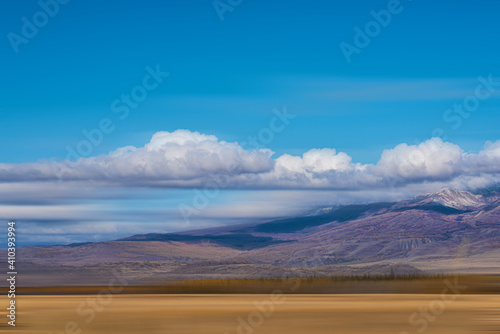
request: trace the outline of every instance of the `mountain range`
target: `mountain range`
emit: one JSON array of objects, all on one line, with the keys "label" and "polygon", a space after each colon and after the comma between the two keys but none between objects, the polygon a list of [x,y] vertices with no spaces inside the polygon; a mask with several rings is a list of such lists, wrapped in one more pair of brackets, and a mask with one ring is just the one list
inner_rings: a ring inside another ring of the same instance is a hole
[{"label": "mountain range", "polygon": [[19,266],[25,271],[24,280],[26,285],[74,284],[97,284],[105,281],[113,270],[120,270],[130,281],[141,282],[206,278],[246,278],[292,276],[320,276],[366,274],[382,274],[390,271],[402,274],[421,273],[500,273],[500,192],[496,189],[488,189],[472,192],[447,188],[435,193],[422,195],[398,202],[366,203],[323,208],[302,216],[176,233],[154,233],[137,235],[113,241],[42,247],[26,247],[19,249]]}]

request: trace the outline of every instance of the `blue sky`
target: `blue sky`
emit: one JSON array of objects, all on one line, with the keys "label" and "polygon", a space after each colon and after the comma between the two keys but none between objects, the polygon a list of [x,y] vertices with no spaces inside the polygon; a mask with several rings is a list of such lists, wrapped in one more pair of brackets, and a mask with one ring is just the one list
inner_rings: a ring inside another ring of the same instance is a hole
[{"label": "blue sky", "polygon": [[[143,147],[156,132],[182,129],[216,136],[220,140],[240,143],[269,125],[274,108],[285,108],[296,117],[269,142],[260,146],[275,151],[274,158],[286,154],[299,156],[312,149],[331,148],[347,153],[356,164],[377,164],[383,151],[403,143],[417,144],[431,138],[436,127],[442,129],[447,142],[455,143],[466,152],[476,153],[482,150],[485,142],[499,140],[500,100],[497,90],[455,128],[456,123],[442,119],[446,110],[473,94],[480,77],[500,79],[500,65],[497,18],[500,6],[497,1],[459,1],[401,0],[399,14],[393,14],[390,22],[348,64],[339,46],[342,42],[354,44],[355,26],[362,28],[374,18],[370,13],[388,9],[388,1],[274,1],[244,0],[220,19],[211,1],[70,1],[59,8],[27,43],[19,45],[16,53],[8,36],[12,33],[22,36],[23,16],[30,21],[42,9],[36,0],[9,1],[0,12],[1,54],[0,70],[4,79],[0,81],[1,104],[0,163],[21,164],[51,159],[62,161],[67,155],[66,146],[75,147],[85,138],[81,131],[95,129],[103,118],[111,119],[116,128],[92,149],[91,156],[103,155],[124,146]],[[111,107],[112,102],[141,83],[149,67],[158,66],[169,75],[122,121]],[[167,198],[191,198],[191,189],[145,190],[126,185],[124,192],[157,199],[161,204],[134,199],[133,207],[142,212],[151,212],[151,207],[176,207]],[[210,204],[250,203],[255,193],[228,190]],[[113,196],[112,204],[98,199],[105,190],[99,186],[87,200],[100,207],[119,207],[124,204]]]}]

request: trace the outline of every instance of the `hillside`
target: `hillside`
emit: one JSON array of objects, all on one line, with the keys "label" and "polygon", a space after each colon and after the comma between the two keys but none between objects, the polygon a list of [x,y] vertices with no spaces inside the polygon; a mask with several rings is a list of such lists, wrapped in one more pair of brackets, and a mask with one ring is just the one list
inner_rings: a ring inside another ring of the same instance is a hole
[{"label": "hillside", "polygon": [[[89,273],[102,271],[102,267],[127,269],[128,276],[149,281],[189,279],[196,278],[238,278],[279,277],[286,274],[304,277],[317,276],[388,273],[391,268],[401,274],[427,272],[500,273],[500,199],[497,192],[486,192],[482,194],[445,189],[437,193],[424,195],[396,203],[374,203],[350,205],[319,210],[313,215],[286,218],[270,221],[170,234],[145,233],[114,241],[47,247],[26,247],[19,250],[21,264],[32,276],[25,278],[28,283],[32,277],[39,276],[49,277],[60,268],[74,280],[78,280],[78,276],[70,273],[85,271]],[[140,268],[136,271],[129,269],[131,263]],[[92,281],[92,273],[87,276]]]}]

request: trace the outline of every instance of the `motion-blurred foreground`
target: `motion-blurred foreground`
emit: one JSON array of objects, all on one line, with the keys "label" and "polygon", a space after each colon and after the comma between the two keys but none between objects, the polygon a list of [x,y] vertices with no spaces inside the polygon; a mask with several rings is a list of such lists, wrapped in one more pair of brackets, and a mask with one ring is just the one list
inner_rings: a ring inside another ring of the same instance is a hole
[{"label": "motion-blurred foreground", "polygon": [[259,295],[116,295],[110,297],[91,295],[51,296],[20,296],[17,328],[1,328],[4,333],[83,333],[96,334],[191,333],[195,334],[254,333],[319,333],[365,334],[370,333],[396,334],[409,333],[445,334],[469,333],[500,333],[500,295],[461,295],[454,298],[448,294],[449,300],[444,300],[440,294],[424,295],[393,294],[363,295],[281,295],[276,293]]}]

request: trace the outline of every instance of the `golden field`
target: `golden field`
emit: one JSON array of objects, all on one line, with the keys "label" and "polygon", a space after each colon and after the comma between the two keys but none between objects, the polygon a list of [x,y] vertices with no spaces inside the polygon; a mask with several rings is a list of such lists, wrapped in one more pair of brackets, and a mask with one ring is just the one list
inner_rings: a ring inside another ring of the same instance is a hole
[{"label": "golden field", "polygon": [[[252,333],[272,334],[289,333],[340,333],[344,334],[389,333],[426,333],[430,334],[463,333],[500,333],[500,295],[461,294],[454,296],[449,295],[445,303],[440,294],[362,294],[308,295],[294,294],[282,295],[276,292],[273,294],[215,295],[116,294],[58,295],[17,295],[17,318],[15,329],[7,327],[4,303],[0,312],[3,319],[0,328],[3,333],[76,333],[102,334],[187,333],[199,334]],[[419,314],[421,310],[428,310],[434,308],[435,313]]]}]

